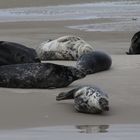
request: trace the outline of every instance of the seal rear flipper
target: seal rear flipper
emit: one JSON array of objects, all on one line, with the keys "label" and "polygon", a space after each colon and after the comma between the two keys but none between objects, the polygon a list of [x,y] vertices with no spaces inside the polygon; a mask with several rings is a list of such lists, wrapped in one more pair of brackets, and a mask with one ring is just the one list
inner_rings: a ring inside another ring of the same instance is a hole
[{"label": "seal rear flipper", "polygon": [[72,90],[71,90],[67,92],[62,92],[57,95],[59,96],[56,96],[56,99],[57,101],[70,99],[74,99],[74,97],[75,89],[74,89]]}]

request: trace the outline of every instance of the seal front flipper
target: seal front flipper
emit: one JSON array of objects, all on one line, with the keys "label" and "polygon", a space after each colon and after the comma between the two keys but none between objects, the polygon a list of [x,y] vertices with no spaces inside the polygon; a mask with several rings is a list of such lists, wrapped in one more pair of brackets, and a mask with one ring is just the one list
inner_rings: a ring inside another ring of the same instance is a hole
[{"label": "seal front flipper", "polygon": [[62,92],[57,95],[59,96],[56,96],[56,99],[57,101],[70,99],[74,99],[74,95],[75,91],[76,90],[78,89],[73,89],[68,92]]}]

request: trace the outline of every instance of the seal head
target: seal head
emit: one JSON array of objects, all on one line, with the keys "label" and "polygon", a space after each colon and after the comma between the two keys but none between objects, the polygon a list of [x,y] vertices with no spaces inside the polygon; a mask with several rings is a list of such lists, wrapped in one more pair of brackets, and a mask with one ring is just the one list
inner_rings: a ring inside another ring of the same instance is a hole
[{"label": "seal head", "polygon": [[84,72],[86,74],[91,74],[102,71],[107,70],[111,67],[112,61],[111,57],[107,54],[103,52],[99,51],[93,51],[95,52],[91,52],[83,55],[77,60],[76,67],[80,70]]},{"label": "seal head", "polygon": [[129,49],[129,52],[126,52],[126,54],[140,54],[140,31],[136,33],[135,33],[131,40],[131,45]]}]

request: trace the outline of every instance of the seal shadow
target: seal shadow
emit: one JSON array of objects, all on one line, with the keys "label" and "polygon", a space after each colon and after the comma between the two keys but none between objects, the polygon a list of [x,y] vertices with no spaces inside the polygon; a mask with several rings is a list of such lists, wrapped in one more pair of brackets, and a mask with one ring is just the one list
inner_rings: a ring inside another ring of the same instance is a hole
[{"label": "seal shadow", "polygon": [[109,125],[76,125],[75,127],[80,130],[80,133],[85,133],[89,134],[94,133],[107,133],[109,128]]}]

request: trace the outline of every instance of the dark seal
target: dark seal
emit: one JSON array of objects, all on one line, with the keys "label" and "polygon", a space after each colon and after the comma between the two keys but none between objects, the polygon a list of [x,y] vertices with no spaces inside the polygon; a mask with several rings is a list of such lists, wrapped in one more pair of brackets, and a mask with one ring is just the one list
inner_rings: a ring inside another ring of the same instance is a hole
[{"label": "dark seal", "polygon": [[31,48],[29,48],[23,45],[17,43],[4,41],[0,41],[0,65],[7,65],[14,64],[25,63],[29,63],[40,62],[39,57],[38,59],[37,54],[35,50]]},{"label": "dark seal", "polygon": [[111,57],[107,54],[103,52],[97,51],[93,51],[95,52],[91,52],[83,55],[77,60],[76,67],[82,71],[86,74],[91,74],[102,71],[107,70],[111,67],[112,61]]},{"label": "dark seal", "polygon": [[79,87],[71,90],[67,92],[63,92],[59,94],[58,95],[56,98],[57,101],[70,99],[74,99],[74,105],[75,109],[79,112],[86,113],[96,114],[101,113],[105,111],[107,111],[109,110],[109,106],[108,95],[100,89],[98,87],[94,86],[82,86],[84,87]]},{"label": "dark seal", "polygon": [[77,69],[73,67],[60,65],[49,63],[26,63],[24,64],[18,64],[1,66],[0,69],[0,87],[17,88],[58,88],[65,87],[72,83],[72,82],[81,78],[85,77],[85,75]]},{"label": "dark seal", "polygon": [[125,53],[130,54],[140,54],[140,31],[136,33],[135,33],[131,40],[131,45],[128,52]]}]

